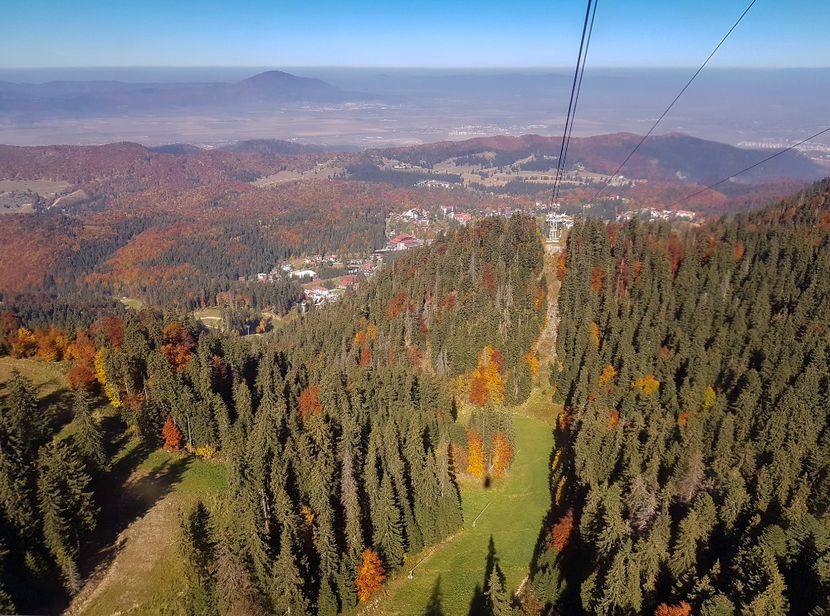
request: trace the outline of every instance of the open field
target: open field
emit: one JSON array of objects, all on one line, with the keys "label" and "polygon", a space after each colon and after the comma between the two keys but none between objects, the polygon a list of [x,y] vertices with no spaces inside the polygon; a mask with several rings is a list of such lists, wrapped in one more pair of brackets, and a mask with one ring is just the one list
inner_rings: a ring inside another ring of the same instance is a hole
[{"label": "open field", "polygon": [[136,310],[142,310],[146,305],[141,299],[124,296],[118,299],[123,305],[129,309]]},{"label": "open field", "polygon": [[5,396],[5,384],[11,377],[12,371],[17,370],[25,377],[31,381],[35,387],[36,393],[39,399],[47,398],[60,391],[67,389],[68,385],[66,378],[67,364],[47,362],[36,359],[16,359],[6,356],[0,358],[0,397]]},{"label": "open field", "polygon": [[29,191],[43,196],[52,195],[56,195],[64,191],[72,185],[64,181],[40,180],[11,180],[5,179],[0,181],[0,192],[24,192]]}]

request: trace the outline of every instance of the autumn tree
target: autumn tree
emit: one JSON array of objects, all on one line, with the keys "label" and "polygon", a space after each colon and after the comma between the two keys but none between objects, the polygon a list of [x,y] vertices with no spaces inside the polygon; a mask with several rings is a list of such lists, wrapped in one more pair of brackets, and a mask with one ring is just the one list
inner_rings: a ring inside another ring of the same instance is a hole
[{"label": "autumn tree", "polygon": [[162,436],[165,449],[178,450],[184,437],[183,433],[176,424],[171,415],[168,415],[162,428]]},{"label": "autumn tree", "polygon": [[160,349],[171,365],[177,369],[183,369],[190,361],[195,344],[190,333],[182,324],[177,321],[172,321],[164,328],[163,335],[163,343]]},{"label": "autumn tree", "polygon": [[38,347],[37,340],[32,331],[24,327],[17,329],[16,335],[11,339],[11,353],[14,358],[27,358],[32,357],[37,353]]},{"label": "autumn tree", "polygon": [[467,472],[476,477],[483,479],[485,475],[486,471],[484,456],[484,450],[481,436],[478,432],[472,431],[468,431],[467,436],[468,445],[467,447],[468,451],[467,455],[468,459]]},{"label": "autumn tree", "polygon": [[574,526],[574,520],[573,509],[571,508],[551,527],[548,542],[549,546],[555,548],[558,552],[562,552],[567,546],[571,538]]},{"label": "autumn tree", "polygon": [[300,394],[299,398],[298,407],[300,418],[304,421],[311,415],[322,411],[323,407],[320,398],[320,387],[315,385],[304,388]]},{"label": "autumn tree", "polygon": [[511,463],[513,458],[513,448],[509,440],[500,432],[496,432],[492,440],[492,464],[493,476],[496,478],[503,478]]},{"label": "autumn tree", "polygon": [[385,579],[385,572],[380,558],[376,552],[371,549],[366,549],[362,554],[362,563],[359,569],[355,583],[358,597],[361,603],[366,602],[376,592],[380,589]]}]

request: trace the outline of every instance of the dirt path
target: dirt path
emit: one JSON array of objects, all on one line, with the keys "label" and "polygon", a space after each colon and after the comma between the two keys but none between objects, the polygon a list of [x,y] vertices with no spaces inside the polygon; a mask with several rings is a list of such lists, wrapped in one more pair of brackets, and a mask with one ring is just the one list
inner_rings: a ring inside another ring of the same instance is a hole
[{"label": "dirt path", "polygon": [[537,349],[543,366],[548,365],[555,360],[556,337],[559,322],[558,303],[558,296],[560,284],[556,277],[556,270],[557,260],[563,247],[558,244],[549,244],[545,243],[544,270],[548,287],[547,294],[547,304],[546,325],[541,334],[537,345]]},{"label": "dirt path", "polygon": [[139,598],[131,599],[131,593],[136,581],[146,579],[158,564],[168,547],[175,544],[178,517],[180,506],[175,495],[170,494],[161,499],[142,516],[120,533],[113,548],[115,557],[99,566],[88,579],[81,591],[77,594],[64,614],[73,615],[91,613],[89,609],[96,604],[107,603],[99,601],[105,594],[121,594],[119,604],[127,608],[118,614],[142,608]]}]

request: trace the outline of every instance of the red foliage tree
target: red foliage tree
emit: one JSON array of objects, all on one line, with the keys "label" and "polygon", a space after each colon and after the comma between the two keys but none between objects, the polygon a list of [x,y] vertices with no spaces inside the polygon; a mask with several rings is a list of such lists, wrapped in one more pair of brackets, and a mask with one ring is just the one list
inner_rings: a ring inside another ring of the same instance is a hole
[{"label": "red foliage tree", "polygon": [[100,318],[94,325],[95,333],[99,333],[115,348],[120,348],[124,342],[124,323],[122,317],[115,315],[111,315]]},{"label": "red foliage tree", "polygon": [[374,550],[369,549],[365,549],[362,554],[363,561],[358,571],[355,585],[357,589],[357,594],[360,602],[366,602],[376,591],[380,589],[385,579],[385,571],[379,556]]},{"label": "red foliage tree", "polygon": [[95,367],[96,348],[92,339],[85,330],[78,330],[75,339],[66,349],[65,358],[73,360],[74,364],[68,375],[70,386],[74,389],[93,390],[97,382]]},{"label": "red foliage tree", "polygon": [[162,429],[162,436],[165,449],[176,450],[180,448],[183,438],[183,434],[173,419],[172,416],[168,415]]},{"label": "red foliage tree", "polygon": [[485,266],[483,275],[482,279],[485,286],[489,290],[494,289],[495,285],[495,278],[492,264],[488,262]]},{"label": "red foliage tree", "polygon": [[401,314],[406,305],[408,297],[406,292],[402,291],[394,295],[387,306],[386,313],[387,318],[392,319]]},{"label": "red foliage tree", "polygon": [[478,372],[476,372],[471,381],[469,398],[470,402],[478,406],[483,407],[487,402],[489,395],[486,377]]},{"label": "red foliage tree", "polygon": [[592,270],[591,285],[592,289],[595,293],[599,293],[602,287],[604,281],[605,275],[605,271],[602,266],[598,265]]},{"label": "red foliage tree", "polygon": [[320,394],[320,387],[315,385],[307,387],[300,392],[298,407],[301,420],[305,421],[305,419],[311,415],[322,411],[323,409],[319,394]]},{"label": "red foliage tree", "polygon": [[90,391],[94,389],[97,383],[97,379],[94,369],[85,364],[77,364],[68,371],[68,379],[70,387],[75,390],[81,390]]},{"label": "red foliage tree", "polygon": [[555,547],[560,552],[564,550],[568,544],[573,531],[574,524],[573,517],[573,509],[571,508],[550,529],[550,536],[548,542],[548,547]]}]

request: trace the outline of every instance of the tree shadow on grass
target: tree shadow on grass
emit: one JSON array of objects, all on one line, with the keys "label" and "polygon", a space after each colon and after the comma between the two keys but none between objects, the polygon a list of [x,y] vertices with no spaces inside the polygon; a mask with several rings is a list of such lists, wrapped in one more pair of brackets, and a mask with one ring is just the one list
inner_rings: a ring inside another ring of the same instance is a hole
[{"label": "tree shadow on grass", "polygon": [[431,594],[430,599],[423,613],[423,616],[445,616],[442,604],[442,596],[440,587],[441,579],[440,574],[436,580],[436,581]]},{"label": "tree shadow on grass", "polygon": [[487,613],[488,606],[487,597],[489,582],[494,569],[498,563],[493,536],[491,534],[489,542],[486,560],[485,572],[482,584],[477,584],[474,590],[473,598],[470,603],[470,607],[468,612],[469,616],[479,616]]}]

